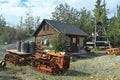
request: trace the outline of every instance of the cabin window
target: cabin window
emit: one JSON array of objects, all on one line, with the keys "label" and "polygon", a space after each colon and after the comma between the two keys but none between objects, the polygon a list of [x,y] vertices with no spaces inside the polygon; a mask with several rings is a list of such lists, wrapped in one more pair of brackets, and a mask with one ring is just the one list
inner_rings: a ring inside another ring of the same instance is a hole
[{"label": "cabin window", "polygon": [[72,38],[73,43],[76,43],[76,38]]},{"label": "cabin window", "polygon": [[48,45],[47,46],[49,45],[49,40],[47,39],[44,40],[44,45]]},{"label": "cabin window", "polygon": [[44,31],[48,31],[49,30],[49,26],[50,25],[46,24],[43,29]]},{"label": "cabin window", "polygon": [[84,45],[84,38],[82,37],[79,38],[79,43],[80,47],[83,47]]}]

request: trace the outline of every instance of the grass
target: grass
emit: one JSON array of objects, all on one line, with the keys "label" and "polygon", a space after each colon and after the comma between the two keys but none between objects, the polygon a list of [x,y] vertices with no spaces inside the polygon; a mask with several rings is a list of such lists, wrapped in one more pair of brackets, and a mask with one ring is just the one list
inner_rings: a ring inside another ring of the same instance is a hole
[{"label": "grass", "polygon": [[[38,71],[34,69],[30,66],[29,65],[27,66],[13,66],[7,65],[5,70],[2,70],[4,72],[8,74],[13,76],[14,77],[10,77],[14,80],[120,80],[120,55],[106,55],[104,51],[97,51],[93,54],[87,55],[85,57],[75,58],[77,57],[72,57],[71,60],[70,67],[68,71],[66,73],[58,75],[52,75],[41,72]],[[4,53],[5,49],[8,49],[12,47],[8,46],[4,45],[6,46],[0,47],[1,52],[0,55],[1,56],[2,56],[1,58],[2,60],[5,54]],[[1,72],[1,69],[0,71]]]},{"label": "grass", "polygon": [[66,73],[59,75],[52,75],[41,72],[38,71],[34,69],[30,66],[7,66],[9,70],[7,71],[11,74],[13,74],[19,78],[22,78],[24,80],[119,80],[120,78],[120,61],[119,63],[120,59],[120,55],[114,56],[116,55],[101,55],[97,53],[98,54],[95,54],[91,56],[92,55],[85,57],[87,58],[71,58],[75,60],[71,60],[70,68],[69,69]]}]

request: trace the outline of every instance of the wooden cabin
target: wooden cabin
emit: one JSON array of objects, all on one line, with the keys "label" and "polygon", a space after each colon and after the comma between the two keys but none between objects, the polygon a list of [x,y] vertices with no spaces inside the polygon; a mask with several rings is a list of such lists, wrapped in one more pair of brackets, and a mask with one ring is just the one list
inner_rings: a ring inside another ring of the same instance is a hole
[{"label": "wooden cabin", "polygon": [[50,39],[57,38],[57,37],[61,32],[66,34],[68,45],[69,46],[71,51],[76,51],[80,48],[84,46],[84,43],[87,36],[88,36],[87,33],[86,33],[78,28],[74,25],[63,23],[57,21],[44,19],[41,24],[40,24],[36,30],[33,35],[35,36],[35,40],[37,45],[37,50],[40,49],[44,49],[48,46],[47,43],[49,43]]}]

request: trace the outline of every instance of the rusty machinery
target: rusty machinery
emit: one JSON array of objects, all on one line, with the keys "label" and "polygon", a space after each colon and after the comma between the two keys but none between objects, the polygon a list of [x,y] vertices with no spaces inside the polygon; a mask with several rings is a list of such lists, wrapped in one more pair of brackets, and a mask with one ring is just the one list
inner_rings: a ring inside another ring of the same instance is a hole
[{"label": "rusty machinery", "polygon": [[33,67],[39,70],[47,72],[54,74],[61,72],[64,72],[68,70],[70,63],[70,56],[69,55],[65,55],[53,52],[46,52],[45,54],[41,53],[36,53],[34,56],[35,58],[32,64]]},{"label": "rusty machinery", "polygon": [[119,54],[120,52],[120,48],[108,48],[110,49],[106,49],[106,53],[109,54]]},{"label": "rusty machinery", "polygon": [[0,60],[0,68],[4,68],[6,66],[6,62],[4,60]]},{"label": "rusty machinery", "polygon": [[59,54],[61,53],[49,52],[38,52],[34,54],[25,53],[19,52],[15,50],[8,50],[6,51],[10,54],[6,54],[5,57],[5,61],[8,63],[15,65],[17,65],[21,63],[23,64],[29,61],[30,61],[31,64],[32,62],[32,67],[33,67],[38,70],[41,71],[47,72],[52,74],[56,74],[60,72],[64,72],[67,71],[70,65],[70,57],[69,55]]},{"label": "rusty machinery", "polygon": [[28,63],[26,62],[31,61],[32,55],[33,54],[27,53],[19,52],[16,50],[7,50],[8,54],[5,55],[4,60],[8,63],[14,65],[18,65],[22,63],[23,64]]}]

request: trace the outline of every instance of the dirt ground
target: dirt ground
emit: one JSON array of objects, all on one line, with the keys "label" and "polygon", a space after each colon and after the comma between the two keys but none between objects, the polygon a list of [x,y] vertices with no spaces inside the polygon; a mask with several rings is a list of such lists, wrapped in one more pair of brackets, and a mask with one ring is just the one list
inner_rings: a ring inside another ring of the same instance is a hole
[{"label": "dirt ground", "polygon": [[7,72],[5,69],[1,69],[0,72],[0,80],[18,80],[16,76],[15,78],[15,75],[12,75],[8,73]]}]

